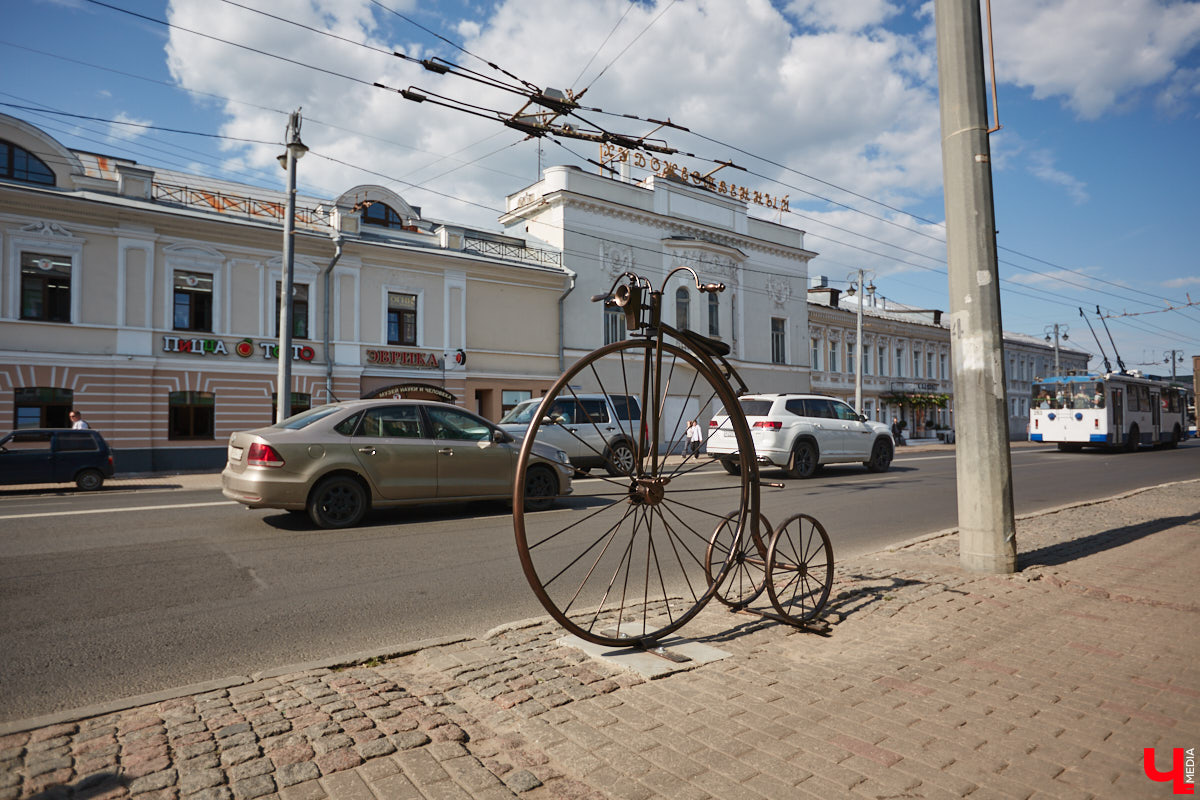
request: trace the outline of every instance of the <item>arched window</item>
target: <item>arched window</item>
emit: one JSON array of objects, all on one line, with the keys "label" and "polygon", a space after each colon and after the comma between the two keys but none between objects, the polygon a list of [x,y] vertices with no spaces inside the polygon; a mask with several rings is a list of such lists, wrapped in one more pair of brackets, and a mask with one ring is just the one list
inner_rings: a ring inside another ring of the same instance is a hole
[{"label": "arched window", "polygon": [[0,178],[4,178],[27,183],[54,186],[56,182],[55,175],[40,158],[23,148],[9,142],[0,140]]},{"label": "arched window", "polygon": [[404,220],[388,205],[379,201],[375,201],[366,206],[362,213],[362,221],[367,224],[393,228],[404,228]]},{"label": "arched window", "polygon": [[681,286],[676,293],[676,327],[682,329],[689,327],[690,311],[690,296],[688,290]]},{"label": "arched window", "polygon": [[708,334],[712,337],[720,337],[719,312],[719,299],[715,293],[708,294]]}]

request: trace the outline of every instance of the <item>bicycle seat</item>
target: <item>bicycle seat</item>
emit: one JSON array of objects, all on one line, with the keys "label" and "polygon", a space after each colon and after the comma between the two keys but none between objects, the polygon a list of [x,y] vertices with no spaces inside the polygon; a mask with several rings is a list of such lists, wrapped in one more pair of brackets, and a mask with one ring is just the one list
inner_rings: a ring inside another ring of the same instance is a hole
[{"label": "bicycle seat", "polygon": [[678,331],[680,338],[697,350],[713,357],[723,357],[729,355],[732,347],[726,342],[700,334],[694,331],[686,329],[682,329]]}]

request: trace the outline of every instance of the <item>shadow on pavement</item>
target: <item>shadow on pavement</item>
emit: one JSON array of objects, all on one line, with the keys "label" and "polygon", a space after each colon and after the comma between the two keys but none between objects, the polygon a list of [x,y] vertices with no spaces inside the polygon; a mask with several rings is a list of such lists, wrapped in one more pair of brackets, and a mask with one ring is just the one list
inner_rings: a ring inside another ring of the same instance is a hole
[{"label": "shadow on pavement", "polygon": [[93,798],[120,796],[126,794],[123,790],[133,782],[127,776],[115,771],[104,771],[85,776],[71,785],[53,784],[38,793],[28,796],[25,800],[57,800],[68,797],[78,800],[89,800]]},{"label": "shadow on pavement", "polygon": [[[831,624],[835,625],[853,615],[868,610],[871,606],[893,600],[896,591],[912,586],[926,586],[928,582],[915,579],[892,576],[883,577],[857,574],[839,576],[839,582],[848,582],[854,585],[836,593],[831,599],[821,616]],[[943,587],[947,591],[963,594],[961,591]]]},{"label": "shadow on pavement", "polygon": [[1018,570],[1034,566],[1055,566],[1107,550],[1119,547],[1155,533],[1200,521],[1200,513],[1190,515],[1163,518],[1099,532],[1077,539],[1041,548],[1025,553],[1018,553]]}]

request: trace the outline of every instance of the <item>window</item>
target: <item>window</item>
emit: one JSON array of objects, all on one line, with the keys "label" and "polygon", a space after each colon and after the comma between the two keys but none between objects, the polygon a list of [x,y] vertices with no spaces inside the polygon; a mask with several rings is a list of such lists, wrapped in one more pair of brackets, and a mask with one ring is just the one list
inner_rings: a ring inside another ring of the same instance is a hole
[{"label": "window", "polygon": [[477,418],[454,409],[430,406],[425,407],[432,426],[434,439],[442,439],[476,441],[485,441],[490,439],[492,435],[492,429]]},{"label": "window", "polygon": [[71,300],[71,271],[72,263],[69,257],[22,252],[21,257],[21,319],[57,322],[70,322]]},{"label": "window", "polygon": [[69,389],[46,387],[27,387],[14,389],[14,429],[69,427],[68,414],[73,405],[73,391]]},{"label": "window", "polygon": [[926,377],[931,378],[935,378],[935,372],[934,363],[935,355],[932,351],[926,352]]},{"label": "window", "polygon": [[856,351],[856,344],[853,342],[847,342],[846,347],[846,371],[851,374],[856,374],[856,363],[855,359]]},{"label": "window", "polygon": [[[290,403],[288,411],[284,419],[311,409],[311,394],[306,393],[292,392],[290,395]],[[271,400],[271,421],[273,424],[276,419],[277,413],[278,394],[273,392]]]},{"label": "window", "polygon": [[[292,334],[293,338],[309,339],[309,288],[307,284],[299,284],[293,283],[291,319]],[[275,314],[275,329],[278,336],[280,311],[280,299],[282,291],[282,282],[276,281]]]},{"label": "window", "polygon": [[862,349],[862,371],[865,376],[871,374],[871,363],[872,361],[870,348],[865,342]]},{"label": "window", "polygon": [[71,451],[76,452],[97,451],[99,448],[96,437],[89,432],[79,431],[65,431],[57,434],[57,450],[62,451]]},{"label": "window", "polygon": [[712,337],[720,337],[719,312],[720,308],[719,303],[719,299],[715,293],[708,294],[708,334]]},{"label": "window", "polygon": [[821,354],[820,339],[817,337],[811,337],[811,369],[814,371],[819,371],[821,362],[820,356]]},{"label": "window", "polygon": [[517,405],[526,400],[531,399],[532,395],[531,391],[527,390],[501,390],[501,416],[505,415]]},{"label": "window", "polygon": [[887,361],[887,346],[882,344],[878,346],[878,374],[882,376],[888,374]]},{"label": "window", "polygon": [[625,317],[623,309],[619,307],[606,305],[604,309],[604,344],[610,344],[622,340],[625,332]]},{"label": "window", "polygon": [[771,343],[772,363],[781,364],[786,363],[786,321],[781,318],[771,318]]},{"label": "window", "polygon": [[940,356],[940,370],[939,375],[940,379],[944,381],[947,380],[948,370],[948,362],[946,353],[942,353]]},{"label": "window", "polygon": [[54,174],[42,160],[32,153],[16,145],[6,141],[0,140],[0,177],[22,182],[52,186],[57,183]]},{"label": "window", "polygon": [[805,400],[806,416],[812,417],[832,419],[837,418],[837,413],[834,407],[834,402],[827,399],[821,399],[811,398]]},{"label": "window", "polygon": [[416,405],[395,405],[368,409],[363,415],[361,427],[355,435],[376,438],[408,438],[413,439],[430,438],[424,435],[421,422],[420,407]]},{"label": "window", "polygon": [[182,330],[208,332],[213,331],[213,276],[209,274],[176,270],[174,273],[173,326],[175,330]]},{"label": "window", "polygon": [[858,421],[858,415],[854,411],[852,407],[846,403],[841,402],[832,403],[835,412],[838,419],[849,421]]},{"label": "window", "polygon": [[215,423],[215,395],[209,392],[187,391],[179,391],[169,393],[169,439],[176,440],[214,439]]},{"label": "window", "polygon": [[685,329],[689,327],[690,311],[690,295],[686,288],[680,287],[676,292],[676,328]]},{"label": "window", "polygon": [[904,361],[905,349],[903,345],[897,345],[896,350],[895,371],[896,377],[904,377]]},{"label": "window", "polygon": [[828,354],[827,371],[831,373],[839,371],[839,360],[838,355],[840,343],[836,341],[830,341],[829,345]]},{"label": "window", "polygon": [[918,350],[914,349],[913,356],[913,377],[917,378],[921,378],[921,354]]},{"label": "window", "polygon": [[387,322],[387,338],[388,344],[399,345],[417,345],[417,295],[389,292],[388,297]]},{"label": "window", "polygon": [[362,213],[362,221],[366,224],[392,228],[403,228],[405,224],[403,219],[389,206],[384,203],[376,201],[366,206]]}]

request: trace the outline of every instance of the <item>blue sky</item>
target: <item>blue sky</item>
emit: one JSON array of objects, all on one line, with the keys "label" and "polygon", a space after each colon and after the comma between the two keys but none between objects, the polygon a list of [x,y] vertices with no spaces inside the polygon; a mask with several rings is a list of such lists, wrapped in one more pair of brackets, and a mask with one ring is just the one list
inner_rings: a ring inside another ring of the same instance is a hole
[{"label": "blue sky", "polygon": [[[694,131],[661,133],[671,145],[702,158],[688,165],[707,172],[713,160],[730,158],[750,171],[731,178],[790,200],[782,221],[808,231],[807,245],[820,253],[810,269],[843,286],[852,269],[871,269],[880,294],[921,307],[948,308],[932,3],[897,0],[652,0],[519,0],[427,3],[403,0],[107,0],[36,0],[10,4],[0,46],[0,110],[41,126],[68,146],[279,188],[283,174],[275,163],[289,110],[304,107],[303,139],[313,152],[299,165],[302,190],[330,198],[360,183],[387,183],[430,216],[493,228],[504,197],[535,180],[538,144],[495,122],[424,103],[416,104],[369,84],[420,89],[511,114],[519,97],[451,76],[438,76],[387,52],[444,59],[504,79],[485,59],[538,86],[588,91],[580,102],[616,114],[671,120]],[[1200,354],[1200,306],[1166,311],[1200,299],[1200,258],[1192,242],[1200,217],[1200,3],[1163,0],[1029,0],[994,4],[1000,130],[991,137],[1005,329],[1037,335],[1054,322],[1069,326],[1071,344],[1099,352],[1077,310],[1101,307],[1126,365],[1169,374],[1166,353]],[[566,139],[542,144],[543,165],[597,158],[594,144]],[[591,113],[589,118],[623,134],[643,135],[654,126],[639,121]],[[257,144],[111,124],[112,119],[271,143]],[[97,117],[90,122],[17,108],[13,104]],[[343,37],[325,36],[240,7],[246,6]],[[252,47],[329,71],[317,71],[245,49]],[[174,29],[132,16],[170,21]],[[246,46],[239,48],[182,28]]]}]

